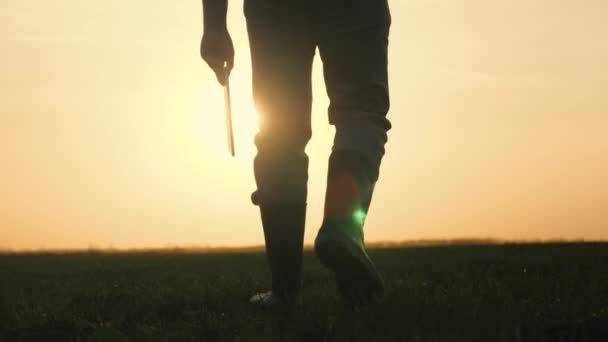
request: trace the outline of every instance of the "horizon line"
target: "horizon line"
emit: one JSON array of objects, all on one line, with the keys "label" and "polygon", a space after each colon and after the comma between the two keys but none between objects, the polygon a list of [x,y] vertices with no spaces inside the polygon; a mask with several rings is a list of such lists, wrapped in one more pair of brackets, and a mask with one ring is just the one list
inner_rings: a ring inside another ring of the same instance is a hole
[{"label": "horizon line", "polygon": [[[219,253],[242,252],[263,252],[266,247],[262,244],[257,245],[246,245],[242,246],[226,245],[197,245],[187,246],[183,245],[169,246],[133,247],[102,247],[92,246],[85,248],[36,248],[22,249],[0,248],[0,256],[11,255],[24,254],[103,254],[160,253]],[[457,238],[455,239],[425,239],[390,241],[379,241],[366,243],[366,248],[374,249],[383,248],[416,247],[466,246],[467,245],[506,245],[529,244],[565,244],[588,243],[608,243],[608,240],[591,240],[582,238],[574,239],[563,239],[559,238],[543,239],[505,239],[483,238]],[[304,244],[304,250],[313,250],[313,244]]]}]

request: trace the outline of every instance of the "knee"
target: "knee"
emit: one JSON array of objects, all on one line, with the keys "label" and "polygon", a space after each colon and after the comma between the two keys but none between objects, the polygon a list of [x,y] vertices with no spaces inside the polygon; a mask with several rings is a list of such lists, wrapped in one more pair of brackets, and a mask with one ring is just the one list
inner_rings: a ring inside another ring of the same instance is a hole
[{"label": "knee", "polygon": [[257,190],[252,198],[253,204],[272,203],[277,201],[300,202],[305,201],[307,191],[308,169],[308,158],[305,152],[305,148],[311,136],[310,129],[302,128],[297,130],[273,129],[260,130],[255,139],[258,152],[254,160],[254,174],[256,180]]},{"label": "knee", "polygon": [[334,139],[333,151],[337,151],[344,150],[356,152],[365,157],[377,170],[385,153],[385,145],[387,141],[387,132],[390,128],[390,123],[384,117],[380,120],[348,120],[336,123],[336,133]]},{"label": "knee", "polygon": [[261,126],[260,130],[255,138],[255,144],[258,151],[258,155],[262,154],[285,155],[294,155],[303,154],[306,147],[313,134],[309,125],[280,125],[274,124],[270,125]]}]

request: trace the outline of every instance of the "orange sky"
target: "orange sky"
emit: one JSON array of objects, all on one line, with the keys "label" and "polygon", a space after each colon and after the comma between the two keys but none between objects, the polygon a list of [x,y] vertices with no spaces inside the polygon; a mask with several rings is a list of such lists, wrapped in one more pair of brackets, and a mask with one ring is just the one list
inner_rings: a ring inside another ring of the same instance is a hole
[{"label": "orange sky", "polygon": [[[0,2],[0,42],[1,46],[0,81],[0,248],[26,249],[35,248],[139,247],[261,244],[263,237],[256,209],[248,200],[254,187],[251,164],[256,120],[251,98],[249,55],[241,1],[231,1],[229,24],[238,53],[232,79],[237,158],[229,158],[225,144],[222,91],[197,55],[202,24],[200,2],[130,1],[107,0],[103,2],[10,0]],[[369,241],[473,237],[513,239],[608,239],[608,21],[608,2],[601,0],[504,1],[392,0],[393,21],[390,50],[391,118],[393,123],[382,171],[365,232]],[[333,132],[326,119],[327,102],[318,59],[314,71],[314,134],[308,149],[311,160],[307,242],[311,242],[320,223],[326,164]]]}]

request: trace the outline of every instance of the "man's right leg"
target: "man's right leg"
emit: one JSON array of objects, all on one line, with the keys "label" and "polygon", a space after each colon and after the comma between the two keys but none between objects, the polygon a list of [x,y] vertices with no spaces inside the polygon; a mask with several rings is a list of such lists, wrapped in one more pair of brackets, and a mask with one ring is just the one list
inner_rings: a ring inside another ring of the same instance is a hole
[{"label": "man's right leg", "polygon": [[272,291],[252,297],[251,303],[265,307],[295,300],[299,292],[306,207],[308,168],[308,158],[304,150],[311,136],[310,116],[312,99],[311,82],[312,63],[316,49],[314,39],[305,28],[305,21],[289,20],[285,18],[266,17],[249,13],[247,18],[252,60],[254,98],[259,115],[259,131],[255,139],[257,154],[254,161],[254,171],[257,189],[252,196],[252,201],[260,207],[266,245],[266,251],[272,275]]}]

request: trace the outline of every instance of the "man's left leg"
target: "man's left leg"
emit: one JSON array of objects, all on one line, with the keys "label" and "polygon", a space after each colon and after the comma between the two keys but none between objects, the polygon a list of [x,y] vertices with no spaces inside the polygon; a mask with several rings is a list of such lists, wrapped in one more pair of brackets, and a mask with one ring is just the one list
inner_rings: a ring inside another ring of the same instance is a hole
[{"label": "man's left leg", "polygon": [[[386,132],[392,127],[386,117],[389,107],[387,64],[388,36],[390,24],[390,16],[386,2],[380,0],[360,6],[370,6],[370,12],[357,11],[356,5],[344,10],[345,17],[352,20],[344,23],[328,22],[322,31],[319,41],[319,50],[323,61],[326,86],[330,100],[329,119],[336,129],[333,150],[329,161],[324,219],[315,243],[315,249],[322,262],[335,272],[342,295],[352,304],[359,305],[368,303],[375,297],[382,297],[384,290],[384,284],[375,266],[364,250],[363,227],[368,211],[375,183],[377,179],[387,137]],[[365,15],[374,12],[374,16]]]}]

